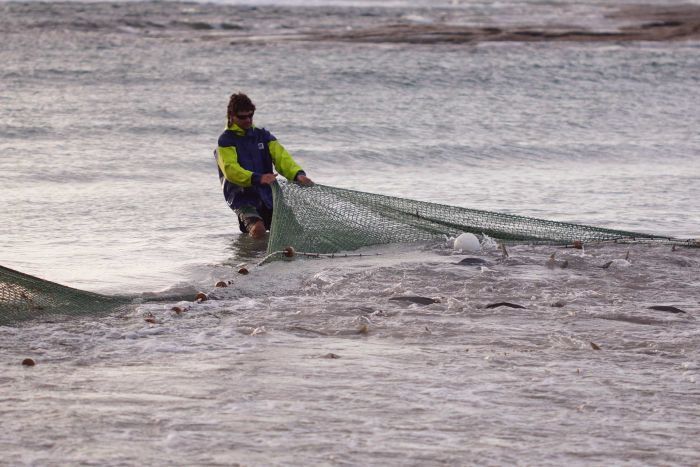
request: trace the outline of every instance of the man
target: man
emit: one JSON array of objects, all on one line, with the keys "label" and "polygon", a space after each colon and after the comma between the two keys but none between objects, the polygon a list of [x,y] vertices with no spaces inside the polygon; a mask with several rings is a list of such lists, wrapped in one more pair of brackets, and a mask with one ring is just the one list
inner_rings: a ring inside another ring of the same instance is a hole
[{"label": "man", "polygon": [[261,238],[270,227],[273,208],[272,191],[269,185],[275,182],[277,174],[273,172],[273,167],[287,179],[305,185],[313,184],[302,169],[272,134],[263,128],[258,128],[253,125],[253,118],[256,107],[247,95],[239,92],[230,96],[227,114],[227,128],[219,138],[216,154],[219,176],[227,203],[237,214],[241,231],[250,235],[254,238]]}]

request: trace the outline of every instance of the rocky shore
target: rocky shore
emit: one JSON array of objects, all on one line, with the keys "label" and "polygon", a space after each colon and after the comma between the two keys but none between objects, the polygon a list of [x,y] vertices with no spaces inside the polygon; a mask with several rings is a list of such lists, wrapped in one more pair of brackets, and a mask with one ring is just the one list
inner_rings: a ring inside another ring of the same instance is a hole
[{"label": "rocky shore", "polygon": [[435,23],[425,24],[391,24],[382,26],[344,31],[335,33],[309,34],[311,40],[333,40],[353,42],[383,43],[471,43],[505,41],[516,42],[567,41],[588,42],[653,41],[700,40],[700,5],[687,5],[663,7],[641,5],[623,8],[606,17],[619,25],[613,28],[602,30],[583,29],[578,27],[529,25],[496,27],[497,26],[475,27]]}]

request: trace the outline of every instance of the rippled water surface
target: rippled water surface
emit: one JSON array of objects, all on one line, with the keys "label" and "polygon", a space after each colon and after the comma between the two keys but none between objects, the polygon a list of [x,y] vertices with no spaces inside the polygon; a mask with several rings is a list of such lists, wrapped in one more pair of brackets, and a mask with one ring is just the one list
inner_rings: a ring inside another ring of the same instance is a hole
[{"label": "rippled water surface", "polygon": [[[490,244],[478,255],[486,264],[466,267],[446,243],[379,247],[360,258],[297,260],[254,267],[265,246],[238,236],[236,221],[221,196],[212,151],[224,124],[227,95],[241,89],[257,103],[256,123],[271,130],[318,183],[475,208],[690,238],[699,237],[700,59],[698,42],[594,43],[371,44],[292,40],[299,33],[393,23],[424,24],[448,17],[457,24],[574,23],[606,29],[616,5],[604,2],[484,2],[426,8],[427,2],[394,2],[386,9],[373,2],[329,2],[303,7],[288,1],[256,8],[244,4],[150,3],[0,3],[0,206],[0,264],[78,288],[107,293],[208,292],[211,300],[145,303],[108,317],[44,320],[0,329],[0,463],[11,465],[137,464],[166,465],[462,465],[467,464],[686,465],[700,463],[698,367],[699,356],[700,258],[697,250],[658,245],[591,245],[582,250],[523,245],[510,248],[508,258]],[[417,296],[437,299],[429,306],[390,298]],[[676,306],[685,313],[649,309],[656,305]],[[38,361],[32,369],[18,365],[27,356]],[[235,273],[242,262],[252,270],[246,277]],[[525,308],[487,307],[503,301]],[[228,288],[213,289],[218,280],[233,282]]]}]

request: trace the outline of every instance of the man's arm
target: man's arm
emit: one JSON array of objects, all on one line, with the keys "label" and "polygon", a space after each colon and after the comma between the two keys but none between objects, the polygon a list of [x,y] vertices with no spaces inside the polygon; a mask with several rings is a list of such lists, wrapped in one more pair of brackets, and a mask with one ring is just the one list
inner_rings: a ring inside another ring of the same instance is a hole
[{"label": "man's arm", "polygon": [[227,181],[243,187],[249,187],[252,185],[259,185],[262,174],[258,174],[243,168],[238,162],[237,157],[237,152],[235,147],[223,147],[219,146],[217,152],[217,163]]},{"label": "man's arm", "polygon": [[291,181],[293,180],[305,185],[312,184],[312,181],[308,178],[303,170],[293,159],[284,147],[276,140],[269,141],[269,151],[276,169],[286,178]]}]

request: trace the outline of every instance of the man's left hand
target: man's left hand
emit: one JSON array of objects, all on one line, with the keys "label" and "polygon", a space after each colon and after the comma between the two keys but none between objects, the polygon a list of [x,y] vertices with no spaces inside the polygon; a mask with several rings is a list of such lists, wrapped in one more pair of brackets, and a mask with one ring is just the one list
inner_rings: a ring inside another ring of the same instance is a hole
[{"label": "man's left hand", "polygon": [[306,186],[311,186],[314,184],[312,180],[305,175],[300,174],[296,177],[296,181],[300,184]]}]

